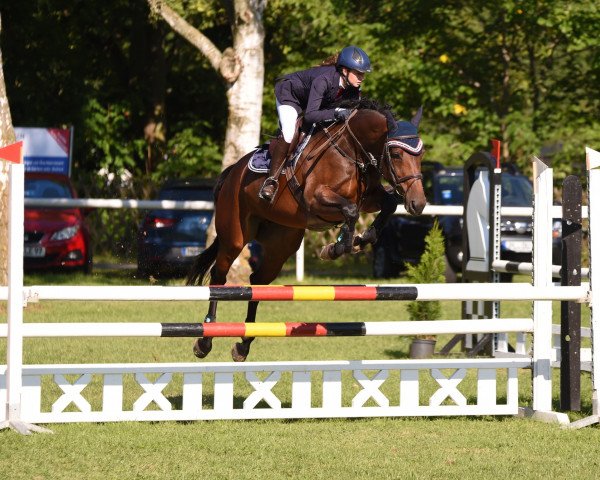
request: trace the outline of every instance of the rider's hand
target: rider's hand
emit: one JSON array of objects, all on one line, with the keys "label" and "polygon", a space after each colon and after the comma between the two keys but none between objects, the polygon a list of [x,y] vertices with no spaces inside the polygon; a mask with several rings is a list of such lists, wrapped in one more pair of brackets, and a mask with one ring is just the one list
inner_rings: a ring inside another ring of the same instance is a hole
[{"label": "rider's hand", "polygon": [[334,115],[334,119],[337,121],[346,121],[347,119],[350,115],[351,111],[350,109],[342,108],[335,108]]}]

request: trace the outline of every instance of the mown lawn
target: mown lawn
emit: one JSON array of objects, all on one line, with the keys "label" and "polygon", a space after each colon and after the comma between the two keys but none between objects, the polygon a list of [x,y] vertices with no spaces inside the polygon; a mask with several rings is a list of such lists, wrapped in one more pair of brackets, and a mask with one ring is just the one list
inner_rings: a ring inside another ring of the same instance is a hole
[{"label": "mown lawn", "polygon": [[[0,474],[1,478],[58,479],[209,478],[213,479],[344,478],[402,479],[407,478],[596,478],[600,453],[600,431],[596,426],[574,431],[532,421],[506,417],[477,418],[420,418],[333,420],[166,422],[49,425],[55,435],[35,434],[26,438],[8,430],[0,431]],[[138,338],[134,339],[25,339],[25,364],[44,363],[194,362],[191,339]],[[132,322],[187,322],[201,320],[207,309],[207,302],[42,302],[26,308],[25,322],[127,321]],[[406,358],[410,339],[397,337],[364,337],[360,338],[282,339],[258,339],[254,344],[248,361],[295,360],[373,359]],[[258,310],[260,321],[358,321],[405,320],[407,316],[404,302],[263,302]],[[26,284],[147,284],[126,272],[109,270],[89,277],[73,275],[27,275]],[[246,305],[236,302],[219,305],[219,321],[243,321]],[[582,412],[568,414],[572,420],[591,414],[591,390],[589,374],[582,374]],[[305,284],[374,283],[368,277],[348,278],[331,277],[307,277]],[[233,339],[216,339],[208,361],[230,361],[229,352]],[[526,302],[506,302],[502,308],[502,317],[530,316],[531,306]],[[531,402],[530,371],[520,371],[522,405]],[[459,302],[443,302],[444,319],[460,318]],[[558,370],[554,376],[555,405],[558,409]],[[281,283],[296,283],[292,276],[281,278]],[[0,302],[0,314],[5,322],[6,306]],[[0,356],[5,357],[5,340],[0,341]],[[437,346],[443,345],[450,337],[440,337]],[[178,284],[181,280],[172,280],[165,283]]]}]

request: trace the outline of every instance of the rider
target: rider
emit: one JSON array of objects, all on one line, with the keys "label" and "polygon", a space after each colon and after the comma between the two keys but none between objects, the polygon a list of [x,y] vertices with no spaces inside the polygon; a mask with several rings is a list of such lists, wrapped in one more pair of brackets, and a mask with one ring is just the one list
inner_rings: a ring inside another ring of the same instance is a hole
[{"label": "rider", "polygon": [[346,120],[350,114],[350,109],[332,107],[340,100],[360,99],[360,86],[367,72],[371,72],[371,64],[368,56],[363,50],[355,46],[347,46],[338,54],[323,61],[321,65],[305,70],[286,75],[277,79],[275,87],[276,104],[282,136],[274,141],[268,178],[264,182],[259,192],[259,197],[271,202],[278,188],[278,180],[274,176],[279,174],[280,168],[287,155],[294,136],[298,116],[304,111],[304,119],[308,125],[319,122]]}]

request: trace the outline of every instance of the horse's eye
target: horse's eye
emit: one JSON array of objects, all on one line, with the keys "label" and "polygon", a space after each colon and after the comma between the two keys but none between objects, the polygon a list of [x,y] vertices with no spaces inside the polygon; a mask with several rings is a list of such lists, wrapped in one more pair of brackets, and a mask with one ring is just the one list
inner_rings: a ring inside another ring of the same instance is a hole
[{"label": "horse's eye", "polygon": [[402,156],[398,153],[394,152],[395,153],[391,153],[390,156],[393,159],[400,159],[401,157]]}]

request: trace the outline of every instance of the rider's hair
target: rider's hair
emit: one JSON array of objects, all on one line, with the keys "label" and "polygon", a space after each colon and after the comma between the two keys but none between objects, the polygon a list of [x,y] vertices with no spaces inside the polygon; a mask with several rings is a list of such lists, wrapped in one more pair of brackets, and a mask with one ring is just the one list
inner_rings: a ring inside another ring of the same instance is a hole
[{"label": "rider's hair", "polygon": [[335,54],[331,55],[323,60],[319,65],[314,65],[317,66],[325,66],[336,65],[339,56],[339,52]]}]

